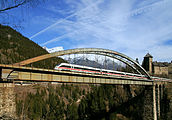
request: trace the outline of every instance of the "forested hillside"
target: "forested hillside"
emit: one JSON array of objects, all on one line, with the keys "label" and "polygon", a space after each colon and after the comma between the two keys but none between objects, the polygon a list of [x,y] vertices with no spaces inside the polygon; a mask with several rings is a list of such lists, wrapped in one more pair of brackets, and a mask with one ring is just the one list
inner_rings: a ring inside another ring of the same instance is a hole
[{"label": "forested hillside", "polygon": [[[9,64],[16,63],[29,58],[35,57],[41,55],[49,53],[37,44],[25,37],[18,32],[7,26],[0,25],[0,63],[3,64]],[[35,63],[31,66],[37,67],[48,68],[54,68],[54,66],[62,62],[66,62],[63,59],[59,58],[52,58],[39,62]]]},{"label": "forested hillside", "polygon": [[[131,120],[135,120],[142,119],[142,115],[143,99],[145,99],[141,96],[136,96],[144,92],[144,87],[140,87],[134,86],[131,89],[129,85],[100,85],[68,84],[54,85],[50,84],[46,85],[41,84],[37,84],[29,87],[23,86],[19,86],[15,88],[17,95],[16,94],[17,111],[17,115],[19,119],[32,119],[37,120],[35,119],[54,120]],[[134,97],[136,99],[131,99]]]}]

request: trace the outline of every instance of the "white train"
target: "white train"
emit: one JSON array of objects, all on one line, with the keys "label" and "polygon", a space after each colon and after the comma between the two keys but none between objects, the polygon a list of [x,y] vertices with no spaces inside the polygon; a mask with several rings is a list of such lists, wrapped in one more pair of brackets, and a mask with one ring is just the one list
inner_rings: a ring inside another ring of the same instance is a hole
[{"label": "white train", "polygon": [[56,65],[54,69],[56,70],[71,71],[80,72],[89,73],[98,74],[109,75],[113,76],[126,77],[131,77],[143,79],[147,79],[147,77],[143,75],[136,74],[123,72],[111,70],[103,69],[96,68],[85,66],[78,65],[65,63],[61,63],[61,64],[57,66]]}]

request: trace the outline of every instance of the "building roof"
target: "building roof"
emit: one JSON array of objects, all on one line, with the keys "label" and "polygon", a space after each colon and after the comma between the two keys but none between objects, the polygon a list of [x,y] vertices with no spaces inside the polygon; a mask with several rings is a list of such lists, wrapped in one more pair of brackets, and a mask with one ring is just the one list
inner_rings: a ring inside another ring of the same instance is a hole
[{"label": "building roof", "polygon": [[155,66],[164,67],[168,67],[169,65],[169,63],[167,62],[158,62],[157,61],[153,62],[154,67]]},{"label": "building roof", "polygon": [[148,53],[144,56],[146,57],[150,57],[153,58],[153,56]]}]

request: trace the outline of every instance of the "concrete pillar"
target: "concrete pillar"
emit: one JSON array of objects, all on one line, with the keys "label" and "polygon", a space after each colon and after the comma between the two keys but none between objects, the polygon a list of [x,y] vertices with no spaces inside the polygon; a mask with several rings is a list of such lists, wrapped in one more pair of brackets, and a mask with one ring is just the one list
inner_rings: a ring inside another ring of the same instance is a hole
[{"label": "concrete pillar", "polygon": [[0,68],[0,82],[2,78],[2,68]]},{"label": "concrete pillar", "polygon": [[155,87],[157,86],[153,85],[153,120],[157,120],[157,109],[156,106],[157,108],[156,103],[156,88]]},{"label": "concrete pillar", "polygon": [[160,90],[161,88],[161,94],[160,92],[161,96],[161,99],[163,99],[164,86],[165,85],[161,85]]},{"label": "concrete pillar", "polygon": [[161,111],[162,107],[161,109],[162,105],[162,98],[163,100],[162,91],[162,85],[160,85],[159,88],[159,97],[160,101],[159,99],[160,103],[160,111],[159,115],[160,113],[160,119],[161,117]]},{"label": "concrete pillar", "polygon": [[0,119],[15,119],[16,115],[16,106],[15,97],[14,88],[14,84],[12,83],[0,83]]},{"label": "concrete pillar", "polygon": [[157,92],[156,97],[156,99],[157,103],[156,101],[157,105],[157,119],[160,119],[160,88],[158,84],[156,88],[156,94]]}]

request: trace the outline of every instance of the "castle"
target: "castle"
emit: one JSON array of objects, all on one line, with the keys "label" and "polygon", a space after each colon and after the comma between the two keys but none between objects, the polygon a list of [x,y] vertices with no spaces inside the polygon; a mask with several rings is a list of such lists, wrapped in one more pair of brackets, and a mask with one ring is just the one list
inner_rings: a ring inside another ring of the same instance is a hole
[{"label": "castle", "polygon": [[171,63],[165,62],[161,62],[153,61],[153,56],[148,53],[147,53],[144,58],[142,65],[143,68],[150,74],[154,76],[166,77],[171,78],[172,78],[172,61]]}]

